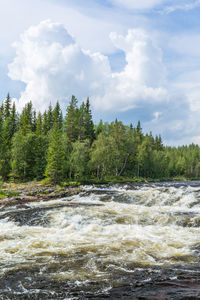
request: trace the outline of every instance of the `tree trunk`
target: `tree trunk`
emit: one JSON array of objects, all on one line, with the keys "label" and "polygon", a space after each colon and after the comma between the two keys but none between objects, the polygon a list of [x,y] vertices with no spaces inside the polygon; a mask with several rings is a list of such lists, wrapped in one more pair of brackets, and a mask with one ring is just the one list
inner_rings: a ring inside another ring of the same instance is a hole
[{"label": "tree trunk", "polygon": [[125,159],[124,163],[119,173],[119,175],[120,177],[125,168],[127,163],[127,161],[130,155],[130,152]]}]

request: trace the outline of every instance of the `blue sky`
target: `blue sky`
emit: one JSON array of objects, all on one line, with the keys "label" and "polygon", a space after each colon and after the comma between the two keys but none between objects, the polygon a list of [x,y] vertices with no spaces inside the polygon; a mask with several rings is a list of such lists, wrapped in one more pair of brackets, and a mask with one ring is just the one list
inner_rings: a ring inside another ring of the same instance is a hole
[{"label": "blue sky", "polygon": [[117,118],[126,123],[136,123],[139,118],[145,131],[151,131],[155,134],[161,134],[166,144],[175,145],[188,144],[193,142],[200,144],[200,28],[200,0],[83,0],[36,0],[32,1],[22,0],[0,0],[1,9],[0,14],[0,98],[2,102],[8,91],[16,101],[19,111],[27,101],[32,100],[36,109],[45,110],[50,101],[54,104],[57,98],[65,107],[73,93],[81,101],[90,96],[94,116],[96,123],[101,118],[106,121],[111,121]]}]

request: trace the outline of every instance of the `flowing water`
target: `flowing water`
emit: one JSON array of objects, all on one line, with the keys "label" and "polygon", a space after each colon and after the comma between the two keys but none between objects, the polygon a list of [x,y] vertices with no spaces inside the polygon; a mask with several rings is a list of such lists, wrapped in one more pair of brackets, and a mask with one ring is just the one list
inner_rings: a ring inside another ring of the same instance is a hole
[{"label": "flowing water", "polygon": [[102,186],[85,186],[79,195],[61,199],[29,203],[23,206],[9,207],[0,207],[0,299],[167,299],[200,299],[200,181],[186,183],[138,184]]}]

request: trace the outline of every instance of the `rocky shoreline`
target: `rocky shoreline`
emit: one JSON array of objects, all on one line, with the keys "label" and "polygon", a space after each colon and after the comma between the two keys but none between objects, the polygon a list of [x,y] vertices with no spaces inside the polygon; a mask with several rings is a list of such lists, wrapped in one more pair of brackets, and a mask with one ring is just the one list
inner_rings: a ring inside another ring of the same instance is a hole
[{"label": "rocky shoreline", "polygon": [[[83,189],[80,185],[76,185],[72,184],[64,187],[62,186],[49,184],[38,182],[30,182],[26,183],[3,183],[0,187],[0,206],[11,206],[23,204],[30,202],[41,201],[47,201],[53,199],[58,199],[71,196],[76,195],[83,191]],[[152,182],[129,182],[123,183],[115,182],[111,182],[95,184],[96,187],[103,186],[109,187],[110,186],[115,186],[119,187],[125,184],[131,188],[129,189],[134,189],[145,185],[152,186],[160,186],[168,184],[173,182],[174,187],[178,188],[185,185],[189,184],[194,187],[200,187],[200,180],[190,181],[181,181],[174,181]],[[94,185],[93,183],[90,184]],[[112,191],[109,192],[112,193]]]},{"label": "rocky shoreline", "polygon": [[48,186],[42,184],[36,183],[27,183],[25,184],[5,184],[1,190],[5,195],[6,196],[1,198],[3,199],[0,199],[0,206],[10,206],[22,204],[30,202],[41,201],[47,201],[53,199],[58,199],[78,194],[82,191],[81,187],[71,187],[73,186],[67,187],[61,187],[52,185],[48,185]]}]

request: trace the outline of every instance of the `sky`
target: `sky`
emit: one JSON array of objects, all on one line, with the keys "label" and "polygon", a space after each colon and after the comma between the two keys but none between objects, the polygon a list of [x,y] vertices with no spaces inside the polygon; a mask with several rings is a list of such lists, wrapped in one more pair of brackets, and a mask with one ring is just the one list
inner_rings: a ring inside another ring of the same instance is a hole
[{"label": "sky", "polygon": [[50,102],[54,105],[58,99],[64,109],[68,104],[72,95],[76,96],[80,103],[89,96],[95,123],[101,119],[111,122],[117,118],[127,124],[136,125],[140,119],[143,131],[161,135],[165,145],[200,144],[200,0],[69,0],[0,0],[0,103],[4,100],[8,92],[15,101],[19,112],[27,101],[31,100],[36,110],[43,111],[48,108]]}]

